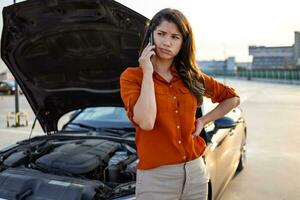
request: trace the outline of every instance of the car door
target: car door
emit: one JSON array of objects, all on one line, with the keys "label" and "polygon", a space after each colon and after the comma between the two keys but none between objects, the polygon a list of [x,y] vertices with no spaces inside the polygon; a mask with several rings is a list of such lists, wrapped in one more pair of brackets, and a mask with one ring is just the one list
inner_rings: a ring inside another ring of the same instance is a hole
[{"label": "car door", "polygon": [[240,109],[236,108],[226,115],[226,116],[231,118],[236,122],[236,126],[233,128],[229,130],[228,138],[231,144],[230,151],[229,163],[228,167],[232,170],[230,175],[229,176],[234,174],[236,169],[238,165],[239,160],[241,151],[242,142],[244,131],[244,127],[242,122],[241,124],[241,113]]},{"label": "car door", "polygon": [[[208,138],[208,146],[205,156],[210,175],[211,175],[211,182],[214,192],[213,190],[214,195],[218,195],[224,188],[234,173],[238,163],[239,154],[240,154],[241,132],[239,123],[233,123],[237,122],[241,114],[240,110],[234,109],[226,115],[223,119],[228,118],[231,122],[229,126],[226,125],[224,126],[216,121],[209,124],[205,127],[205,131]],[[209,112],[217,106],[217,104],[214,104],[210,101],[205,100],[203,106],[202,105],[203,115]],[[222,118],[217,121],[221,122]],[[237,126],[234,125],[237,124]]]},{"label": "car door", "polygon": [[[230,157],[232,153],[231,147],[232,143],[231,138],[229,134],[231,133],[229,128],[223,129],[225,128],[218,128],[216,127],[214,122],[212,122],[205,126],[205,131],[210,139],[209,149],[210,153],[209,153],[211,158],[212,156],[214,160],[214,170],[215,170],[214,174],[215,180],[214,179],[215,189],[221,187],[221,186],[226,180],[230,171],[231,170],[227,167],[225,167],[230,165]],[[203,104],[202,108],[203,114],[205,114],[209,112],[215,108],[218,104],[214,104],[210,101],[206,99],[205,98]]]},{"label": "car door", "polygon": [[[213,150],[215,159],[216,167],[216,185],[220,193],[226,185],[230,180],[235,173],[238,163],[239,159],[241,143],[241,131],[242,133],[241,126],[237,123],[237,125],[229,128],[219,128],[215,127],[214,133],[211,139],[211,149]],[[230,117],[235,123],[238,120],[233,117],[238,116],[230,113],[224,117]]]},{"label": "car door", "polygon": [[210,146],[210,153],[213,158],[214,158],[215,168],[215,172],[214,177],[215,175],[214,186],[215,192],[217,193],[222,189],[225,182],[230,172],[230,168],[226,167],[230,165],[231,143],[229,136],[229,130],[227,129],[219,129],[209,133],[213,135],[212,136]]}]

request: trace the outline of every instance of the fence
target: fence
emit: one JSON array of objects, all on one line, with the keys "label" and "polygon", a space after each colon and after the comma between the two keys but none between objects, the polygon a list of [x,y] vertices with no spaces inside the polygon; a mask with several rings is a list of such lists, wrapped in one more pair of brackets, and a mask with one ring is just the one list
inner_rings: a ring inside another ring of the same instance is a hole
[{"label": "fence", "polygon": [[271,80],[285,81],[286,82],[300,81],[300,69],[256,69],[248,70],[244,69],[240,69],[236,71],[230,70],[221,70],[207,71],[206,73],[210,75],[217,76],[235,77],[240,78],[245,78],[249,80],[254,79],[252,78]]}]

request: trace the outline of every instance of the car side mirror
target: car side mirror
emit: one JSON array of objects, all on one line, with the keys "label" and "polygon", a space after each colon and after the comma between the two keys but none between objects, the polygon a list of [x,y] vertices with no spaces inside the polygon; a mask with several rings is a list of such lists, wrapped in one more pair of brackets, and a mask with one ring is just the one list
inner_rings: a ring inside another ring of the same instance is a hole
[{"label": "car side mirror", "polygon": [[215,119],[214,125],[215,123],[215,128],[219,129],[234,128],[236,126],[236,122],[231,118],[225,116],[220,118],[216,120]]}]

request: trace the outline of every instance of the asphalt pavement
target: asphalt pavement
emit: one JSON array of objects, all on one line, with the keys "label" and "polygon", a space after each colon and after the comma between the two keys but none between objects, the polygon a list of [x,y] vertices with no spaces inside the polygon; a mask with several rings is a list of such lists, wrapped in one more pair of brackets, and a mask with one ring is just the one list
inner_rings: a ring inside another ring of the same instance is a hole
[{"label": "asphalt pavement", "polygon": [[[300,112],[300,86],[271,83],[258,82],[242,80],[220,79],[236,89],[241,97],[241,106],[244,112],[248,127],[247,152],[247,162],[244,170],[233,178],[223,195],[222,200],[263,200],[267,199],[278,200],[300,200],[300,194]],[[13,111],[15,102],[13,96],[0,96],[0,148],[12,143],[18,140],[28,138],[30,134],[32,124],[34,119],[34,115],[23,95],[20,96],[20,111],[29,113],[29,127],[14,128],[6,126],[6,113]],[[38,123],[33,131],[33,135],[45,134]]]}]

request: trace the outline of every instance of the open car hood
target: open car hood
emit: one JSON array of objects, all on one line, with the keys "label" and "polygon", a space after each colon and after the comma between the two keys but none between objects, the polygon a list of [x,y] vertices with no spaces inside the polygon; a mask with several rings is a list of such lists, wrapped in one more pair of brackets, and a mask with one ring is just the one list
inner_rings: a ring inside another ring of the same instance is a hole
[{"label": "open car hood", "polygon": [[95,106],[123,106],[119,92],[119,76],[126,67],[137,65],[140,42],[148,19],[132,10],[112,0],[30,0],[3,8],[3,19],[4,23],[1,44],[1,56],[17,81],[30,104],[45,132],[57,131],[57,122],[62,115],[70,111],[81,108]]}]

